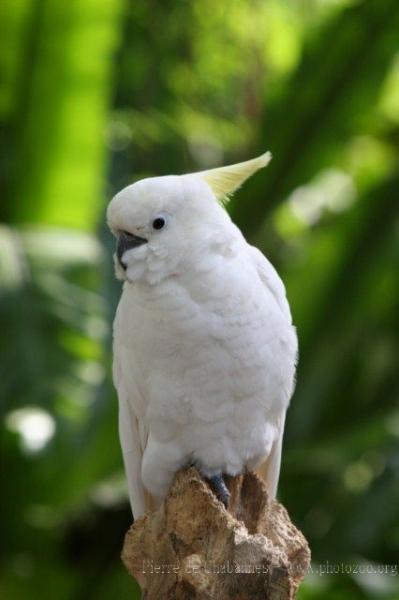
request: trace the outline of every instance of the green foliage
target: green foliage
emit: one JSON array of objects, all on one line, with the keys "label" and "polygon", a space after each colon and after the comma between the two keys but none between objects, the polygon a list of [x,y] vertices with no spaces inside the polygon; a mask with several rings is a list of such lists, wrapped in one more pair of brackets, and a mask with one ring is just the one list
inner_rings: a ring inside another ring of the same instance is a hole
[{"label": "green foliage", "polygon": [[111,323],[120,289],[112,274],[112,240],[104,225],[104,210],[111,193],[142,175],[190,171],[249,157],[269,148],[275,156],[269,168],[255,176],[234,198],[228,210],[249,238],[271,258],[285,281],[301,344],[297,389],[288,416],[279,496],[310,541],[315,567],[299,593],[302,600],[335,599],[399,598],[398,574],[317,573],[317,567],[354,564],[370,569],[399,562],[399,534],[397,333],[398,329],[397,224],[399,89],[399,6],[396,0],[234,1],[153,2],[24,0],[3,0],[0,6],[0,62],[3,73],[0,85],[1,156],[0,251],[1,449],[3,461],[0,596],[9,599],[131,598],[140,596],[120,564],[119,551],[130,517],[117,435],[117,404],[111,382]]}]

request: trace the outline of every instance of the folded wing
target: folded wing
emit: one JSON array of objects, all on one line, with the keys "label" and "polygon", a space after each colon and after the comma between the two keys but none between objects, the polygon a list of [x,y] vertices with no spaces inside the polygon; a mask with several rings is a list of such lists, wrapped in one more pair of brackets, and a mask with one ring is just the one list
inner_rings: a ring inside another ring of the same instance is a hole
[{"label": "folded wing", "polygon": [[128,486],[129,496],[134,519],[138,518],[151,506],[151,499],[143,486],[141,474],[142,457],[147,441],[148,435],[145,429],[143,421],[135,414],[134,407],[144,405],[139,390],[132,378],[127,376],[131,371],[125,371],[123,362],[117,350],[114,348],[114,383],[117,390],[119,403],[119,434]]},{"label": "folded wing", "polygon": [[[286,318],[288,323],[293,323],[284,285],[277,272],[273,266],[259,250],[255,247],[249,245],[249,251],[252,259],[255,265],[259,276],[262,282],[272,295]],[[275,498],[277,493],[277,489],[280,471],[282,447],[285,421],[285,408],[280,417],[278,424],[278,435],[272,446],[270,454],[267,458],[257,469],[258,474],[264,479],[269,494],[271,498]]]}]

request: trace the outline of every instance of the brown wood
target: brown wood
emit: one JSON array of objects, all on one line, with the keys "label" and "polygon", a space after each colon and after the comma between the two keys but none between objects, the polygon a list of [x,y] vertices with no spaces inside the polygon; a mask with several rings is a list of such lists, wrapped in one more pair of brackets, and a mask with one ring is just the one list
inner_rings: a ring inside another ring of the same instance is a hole
[{"label": "brown wood", "polygon": [[178,473],[167,497],[159,509],[138,519],[127,532],[122,553],[122,559],[129,572],[137,579],[146,600],[176,599],[221,600],[289,600],[294,598],[298,586],[308,569],[310,561],[310,550],[303,535],[291,522],[285,508],[276,501],[269,501],[264,483],[255,473],[249,472],[242,476],[227,479],[231,495],[228,510],[218,501],[209,487],[193,467]]}]

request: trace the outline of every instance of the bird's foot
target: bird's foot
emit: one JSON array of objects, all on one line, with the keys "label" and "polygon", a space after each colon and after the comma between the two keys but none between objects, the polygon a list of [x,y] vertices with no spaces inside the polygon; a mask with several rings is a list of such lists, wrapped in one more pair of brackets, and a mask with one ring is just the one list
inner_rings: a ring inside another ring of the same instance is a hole
[{"label": "bird's foot", "polygon": [[210,483],[213,490],[217,498],[224,504],[227,509],[230,497],[230,493],[223,478],[223,473],[218,474],[207,478]]}]

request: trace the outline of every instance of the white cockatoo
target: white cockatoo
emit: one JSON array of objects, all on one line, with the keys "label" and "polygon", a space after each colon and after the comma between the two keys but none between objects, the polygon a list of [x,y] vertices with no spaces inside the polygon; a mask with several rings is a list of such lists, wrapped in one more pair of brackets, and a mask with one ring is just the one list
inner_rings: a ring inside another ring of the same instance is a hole
[{"label": "white cockatoo", "polygon": [[118,240],[115,258],[117,276],[125,281],[114,324],[114,382],[119,396],[119,431],[134,519],[143,514],[148,506],[148,498],[157,503],[165,496],[176,472],[185,465],[194,465],[213,485],[216,495],[226,504],[229,496],[222,474],[235,475],[247,468],[257,468],[263,473],[270,496],[275,497],[278,482],[285,415],[294,387],[297,351],[297,338],[283,284],[273,266],[258,249],[249,245],[224,208],[225,201],[250,175],[268,164],[271,154],[267,152],[258,158],[230,166],[184,175],[147,178],[126,187],[113,198],[107,212],[108,225]]}]

